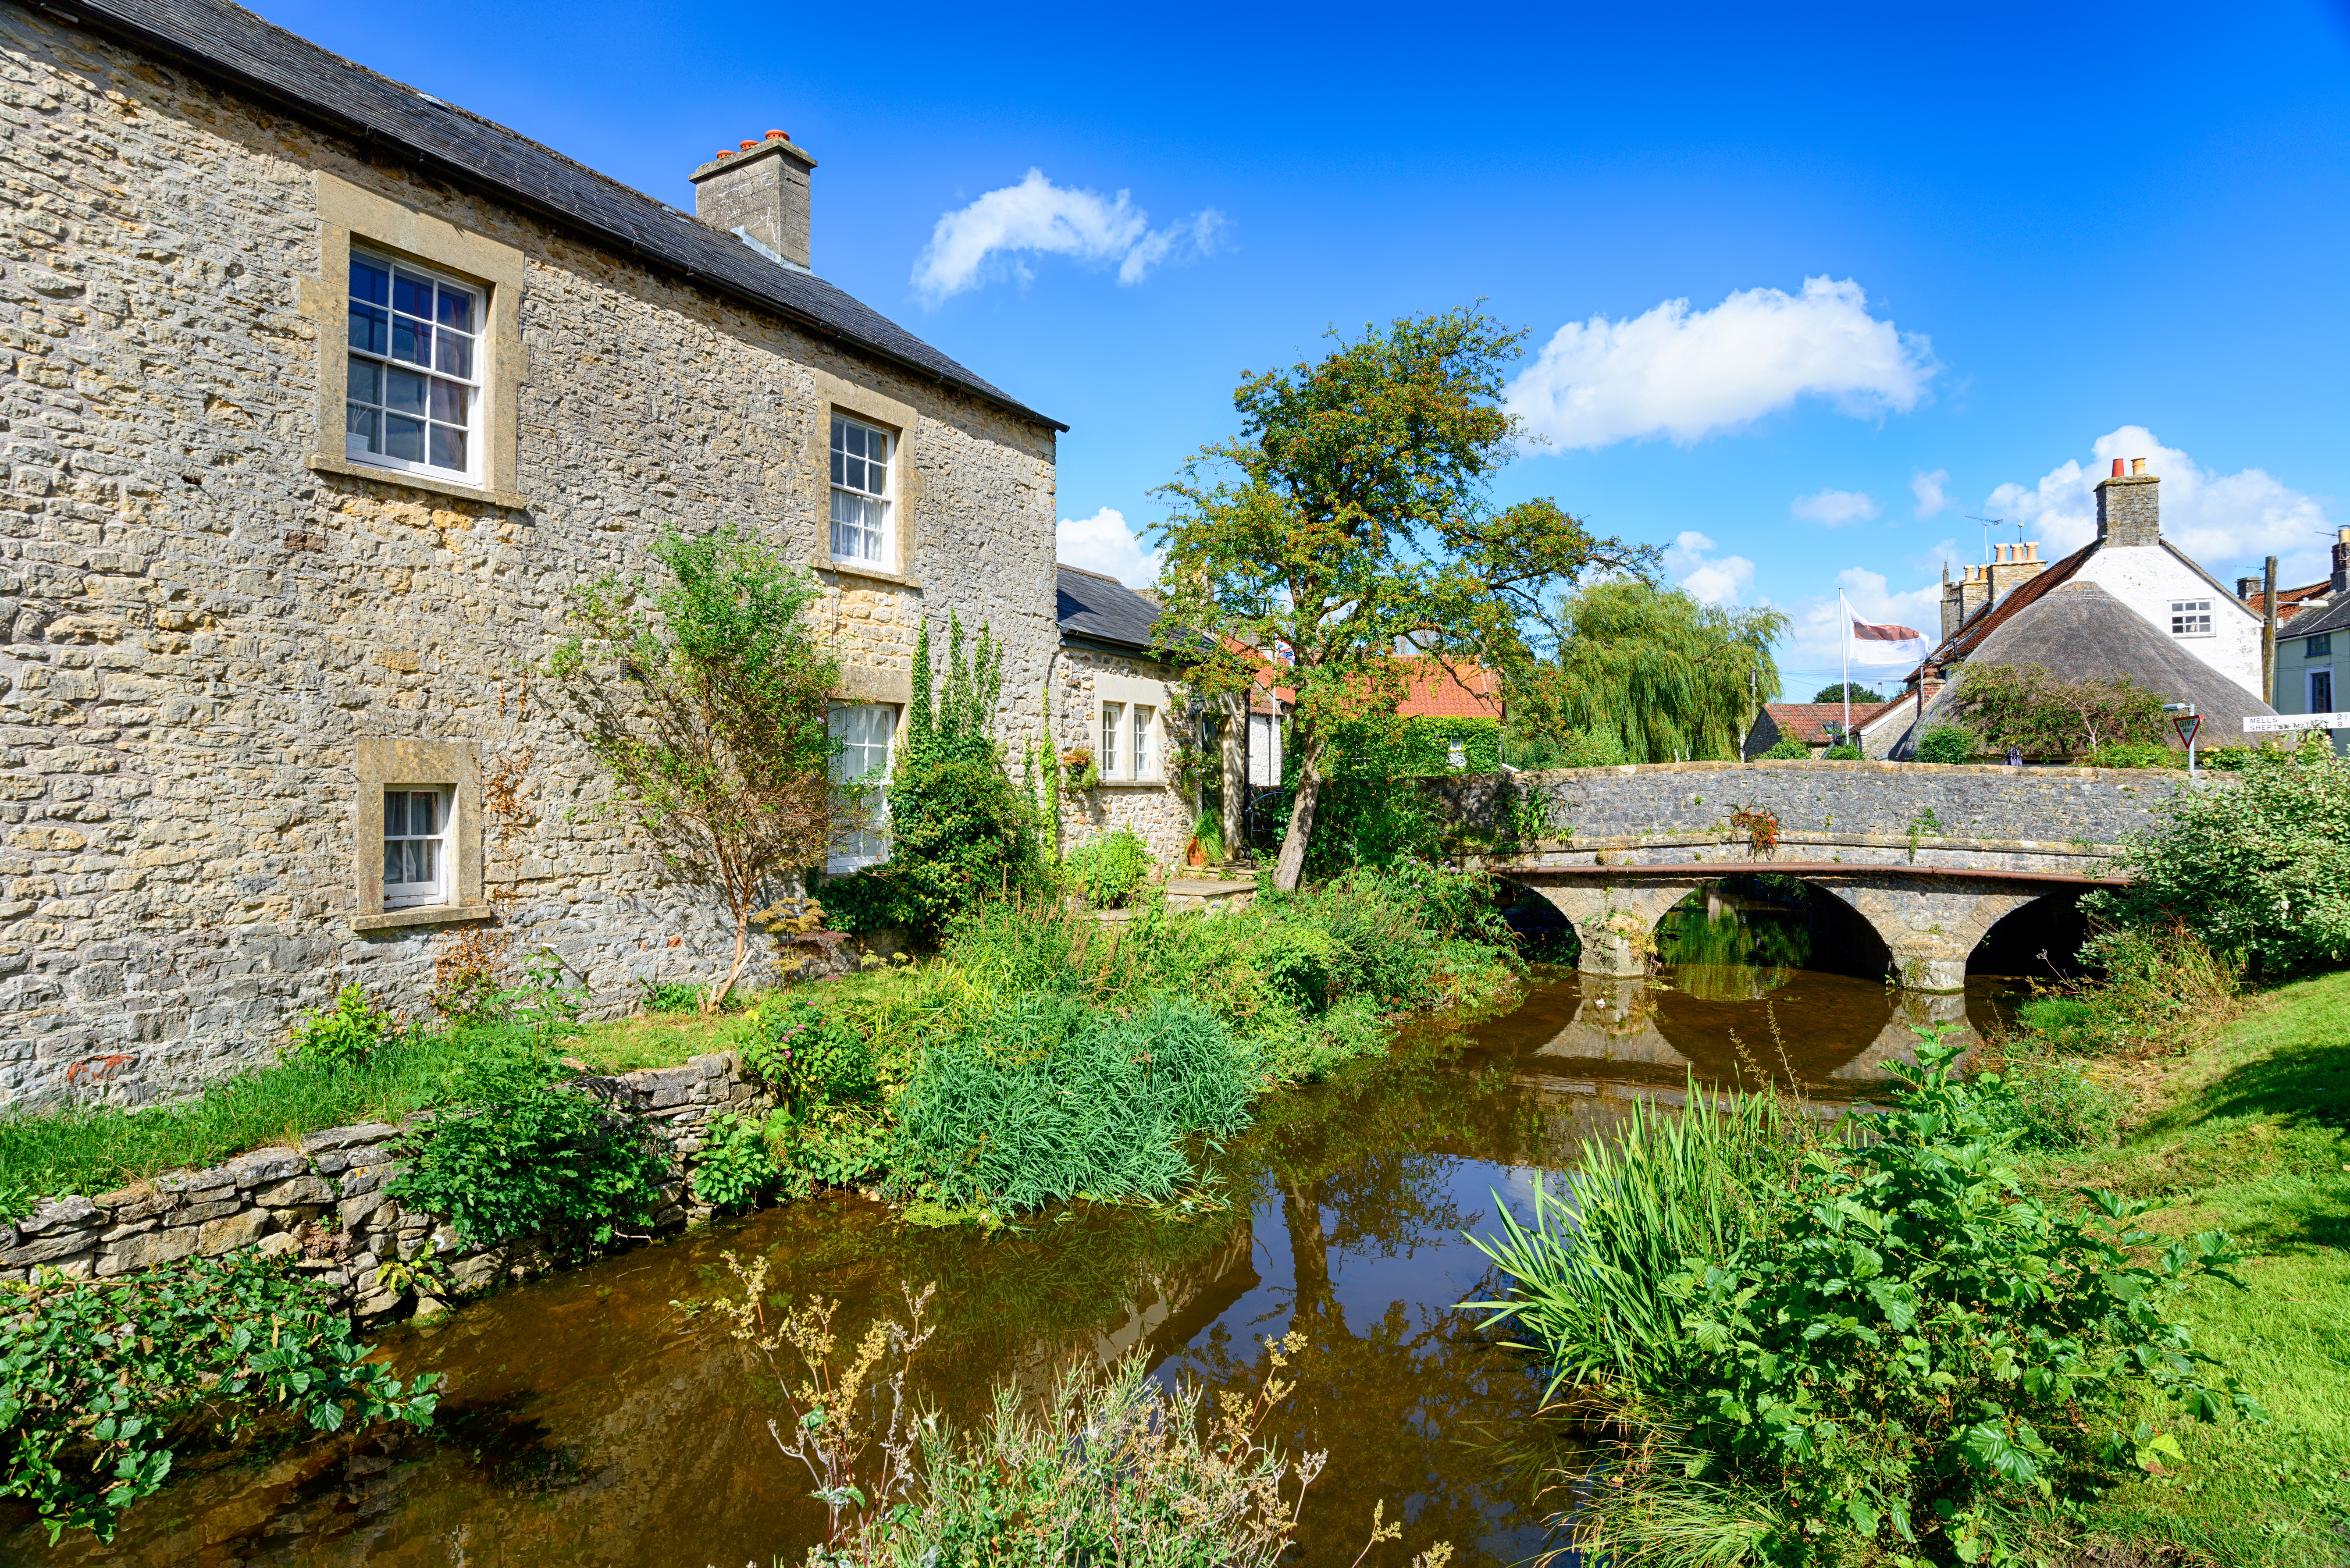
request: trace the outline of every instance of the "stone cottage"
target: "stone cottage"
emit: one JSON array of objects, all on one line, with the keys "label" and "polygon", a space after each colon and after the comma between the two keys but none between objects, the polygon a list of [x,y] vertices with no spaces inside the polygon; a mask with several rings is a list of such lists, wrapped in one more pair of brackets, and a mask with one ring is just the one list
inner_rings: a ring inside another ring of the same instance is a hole
[{"label": "stone cottage", "polygon": [[0,400],[7,465],[1,654],[0,1107],[93,1091],[136,1103],[270,1054],[293,1013],[355,981],[414,1014],[460,932],[492,929],[511,958],[545,946],[604,1008],[627,1005],[639,980],[710,976],[730,942],[707,898],[663,882],[621,826],[595,815],[605,786],[529,677],[561,633],[564,589],[638,570],[665,528],[750,527],[810,566],[823,587],[819,622],[847,658],[836,725],[861,765],[886,764],[918,621],[989,623],[1004,643],[1004,738],[1031,741],[1060,640],[1052,595],[1056,424],[827,283],[812,270],[809,151],[773,130],[694,168],[697,214],[677,211],[494,124],[340,58],[223,0],[78,0],[64,9],[0,5],[0,138],[6,147],[0,281],[14,309]]},{"label": "stone cottage", "polygon": [[1056,570],[1056,614],[1061,647],[1055,668],[1055,744],[1062,757],[1089,759],[1099,782],[1064,796],[1064,844],[1074,845],[1126,828],[1143,839],[1154,861],[1170,867],[1182,864],[1204,784],[1201,758],[1223,755],[1222,727],[1189,698],[1153,639],[1161,607],[1155,598],[1104,575],[1058,563]]}]

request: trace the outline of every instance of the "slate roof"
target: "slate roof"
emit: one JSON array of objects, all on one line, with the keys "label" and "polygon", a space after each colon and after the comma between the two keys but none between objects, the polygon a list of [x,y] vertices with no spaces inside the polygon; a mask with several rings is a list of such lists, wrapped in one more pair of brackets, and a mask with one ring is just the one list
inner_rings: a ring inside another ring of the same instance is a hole
[{"label": "slate roof", "polygon": [[2289,623],[2289,627],[2280,627],[2279,641],[2350,629],[2350,595],[2345,595],[2323,608],[2313,607]]},{"label": "slate roof", "polygon": [[1023,404],[827,282],[768,260],[740,241],[525,137],[350,61],[225,0],[73,0],[72,10],[86,25],[250,96],[279,105],[310,122],[397,153],[453,182],[541,216],[619,253],[846,343],[1041,423],[1068,428]]},{"label": "slate roof", "polygon": [[1160,614],[1159,603],[1110,576],[1062,564],[1057,565],[1057,619],[1062,634],[1149,654],[1155,650],[1151,631]]}]

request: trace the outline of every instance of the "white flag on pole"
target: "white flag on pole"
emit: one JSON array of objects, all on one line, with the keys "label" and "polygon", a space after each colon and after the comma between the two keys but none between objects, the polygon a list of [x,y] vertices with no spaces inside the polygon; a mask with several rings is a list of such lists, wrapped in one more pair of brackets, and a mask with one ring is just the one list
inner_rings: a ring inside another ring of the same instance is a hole
[{"label": "white flag on pole", "polygon": [[1923,659],[1930,649],[1923,633],[1907,627],[1889,624],[1871,624],[1853,618],[1848,621],[1847,651],[1851,661],[1864,665],[1885,666],[1916,665]]}]

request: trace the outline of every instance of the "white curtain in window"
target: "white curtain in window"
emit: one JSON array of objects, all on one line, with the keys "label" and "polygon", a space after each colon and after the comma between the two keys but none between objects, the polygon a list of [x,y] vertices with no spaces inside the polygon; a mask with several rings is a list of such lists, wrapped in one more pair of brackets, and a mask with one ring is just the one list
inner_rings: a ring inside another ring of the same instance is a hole
[{"label": "white curtain in window", "polygon": [[1121,722],[1125,704],[1104,702],[1101,711],[1101,742],[1097,765],[1102,777],[1106,779],[1124,776],[1119,771],[1118,763]]},{"label": "white curtain in window", "polygon": [[1133,776],[1139,780],[1155,776],[1156,762],[1152,742],[1152,735],[1155,709],[1149,705],[1135,704],[1132,708],[1131,738],[1131,754],[1133,762]]},{"label": "white curtain in window", "polygon": [[886,790],[897,710],[884,703],[833,706],[828,716],[829,732],[843,747],[832,764],[833,777],[842,783],[858,783],[869,790],[866,825],[839,834],[827,853],[827,871],[841,875],[888,859]]}]

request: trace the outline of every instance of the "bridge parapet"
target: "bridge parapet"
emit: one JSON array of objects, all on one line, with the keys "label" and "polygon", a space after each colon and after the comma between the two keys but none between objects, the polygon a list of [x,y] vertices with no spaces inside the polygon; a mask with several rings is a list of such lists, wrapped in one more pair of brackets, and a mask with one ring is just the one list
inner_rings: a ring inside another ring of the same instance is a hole
[{"label": "bridge parapet", "polygon": [[[2195,784],[2166,772],[1902,763],[1783,763],[1649,764],[1456,781],[1447,788],[1469,826],[1516,842],[1508,849],[1471,862],[1544,893],[1577,928],[1586,971],[1623,976],[1643,972],[1655,950],[1654,928],[1666,910],[1691,891],[1724,877],[1756,871],[1799,877],[1850,903],[1884,939],[1899,984],[1923,992],[1960,990],[1972,949],[2001,917],[2051,893],[2114,880],[2103,864],[2127,836],[2157,822],[2156,806],[2189,788],[2225,788],[2234,781],[2223,774]],[[1776,843],[1766,847],[1729,821],[1740,810],[1773,819]],[[1536,803],[1545,832],[1528,838],[1525,806]]]}]

